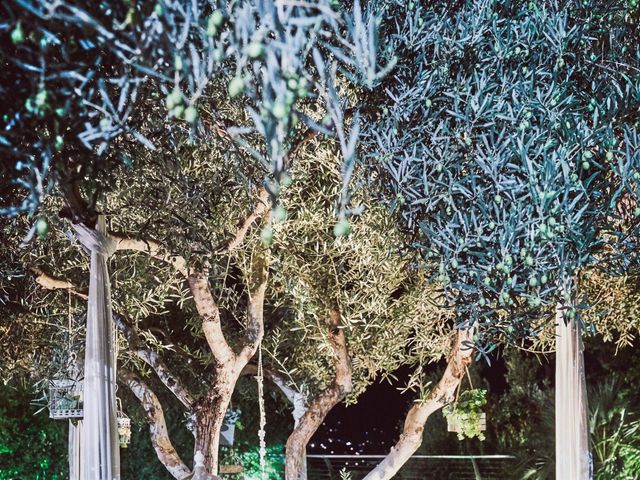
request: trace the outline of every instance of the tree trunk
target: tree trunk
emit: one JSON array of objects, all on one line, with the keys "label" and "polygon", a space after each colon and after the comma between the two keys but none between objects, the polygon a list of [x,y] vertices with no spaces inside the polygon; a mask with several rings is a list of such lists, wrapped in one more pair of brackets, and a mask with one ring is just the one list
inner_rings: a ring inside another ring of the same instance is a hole
[{"label": "tree trunk", "polygon": [[[285,475],[286,480],[306,480],[307,476],[306,467],[306,447],[309,441],[327,415],[336,404],[343,400],[352,389],[352,366],[348,351],[344,330],[340,328],[341,323],[340,312],[336,309],[331,309],[329,317],[328,330],[328,339],[332,347],[334,358],[335,375],[332,384],[313,399],[308,405],[298,423],[297,420],[293,431],[286,442]],[[294,403],[294,414],[296,405]]]},{"label": "tree trunk", "polygon": [[201,399],[196,404],[194,409],[195,413],[195,438],[194,455],[199,451],[204,455],[204,468],[207,473],[215,476],[218,472],[219,438],[223,423],[225,413],[230,402],[233,389],[228,382],[216,382],[216,385]]},{"label": "tree trunk", "polygon": [[384,480],[391,479],[416,451],[421,444],[424,430],[424,426],[430,415],[452,401],[456,391],[465,373],[466,368],[472,361],[472,349],[462,344],[466,341],[471,341],[473,334],[473,328],[466,330],[457,330],[455,337],[455,342],[448,358],[448,363],[443,376],[427,397],[421,402],[414,405],[409,411],[406,417],[403,430],[398,441],[391,449],[388,455],[366,476],[364,480]]}]

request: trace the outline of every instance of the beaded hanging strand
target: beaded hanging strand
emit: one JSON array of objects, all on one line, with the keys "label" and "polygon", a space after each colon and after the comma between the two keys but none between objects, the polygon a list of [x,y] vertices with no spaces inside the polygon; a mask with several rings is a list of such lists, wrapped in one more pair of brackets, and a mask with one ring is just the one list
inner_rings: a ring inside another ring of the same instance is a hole
[{"label": "beaded hanging strand", "polygon": [[256,377],[258,388],[259,416],[259,429],[258,433],[259,439],[259,458],[261,473],[261,480],[267,480],[266,471],[266,453],[265,432],[266,418],[264,404],[264,382],[262,360],[261,344],[258,348],[258,360],[257,373]]}]

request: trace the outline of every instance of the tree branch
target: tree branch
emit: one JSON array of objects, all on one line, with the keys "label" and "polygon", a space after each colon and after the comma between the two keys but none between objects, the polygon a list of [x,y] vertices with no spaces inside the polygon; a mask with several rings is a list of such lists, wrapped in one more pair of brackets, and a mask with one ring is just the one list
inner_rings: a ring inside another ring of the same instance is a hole
[{"label": "tree branch", "polygon": [[88,295],[80,290],[72,283],[66,280],[54,277],[45,273],[37,267],[34,267],[30,270],[36,275],[35,282],[47,290],[57,290],[62,289],[67,290],[72,294],[84,300],[88,300]]},{"label": "tree branch", "polygon": [[202,328],[206,339],[213,356],[219,366],[231,365],[235,360],[235,354],[226,341],[222,329],[219,308],[213,296],[209,285],[208,276],[206,271],[193,271],[189,273],[188,280],[189,286],[198,312],[202,319]]},{"label": "tree branch", "polygon": [[264,335],[264,301],[268,280],[269,256],[268,249],[264,249],[254,253],[248,285],[249,292],[248,309],[247,307],[248,319],[247,330],[245,334],[245,343],[238,355],[236,368],[239,371],[247,364],[256,351]]},{"label": "tree branch", "polygon": [[[267,368],[263,368],[264,377],[270,380],[277,386],[293,407],[292,415],[294,420],[294,424],[296,427],[306,410],[306,399],[300,392],[289,386],[286,380],[282,375]],[[242,370],[240,374],[242,376],[255,376],[258,372],[256,363],[248,363]]]},{"label": "tree branch", "polygon": [[194,402],[193,397],[180,379],[173,374],[158,354],[145,344],[129,321],[123,315],[114,312],[113,316],[116,327],[122,332],[128,343],[131,351],[154,370],[161,381],[190,412]]},{"label": "tree branch", "polygon": [[187,279],[197,310],[202,320],[202,329],[215,360],[221,365],[234,361],[235,356],[225,339],[220,322],[220,311],[210,289],[206,268],[202,270],[188,268],[185,258],[181,256],[171,254],[166,247],[153,240],[138,240],[111,233],[110,235],[118,242],[118,250],[130,250],[144,253],[154,258],[169,264]]},{"label": "tree branch", "polygon": [[[239,247],[243,242],[249,229],[254,222],[267,214],[271,206],[271,198],[266,188],[262,187],[259,191],[256,205],[249,215],[239,222],[235,233],[232,239],[228,242],[226,246],[220,249],[220,253],[229,253]],[[304,135],[297,140],[292,146],[285,158],[285,165],[289,168],[291,167],[292,159],[295,158],[302,147],[316,137],[320,133],[312,129],[307,129]]]},{"label": "tree branch", "polygon": [[187,263],[184,257],[170,253],[167,248],[155,240],[145,239],[138,239],[130,238],[118,233],[110,232],[109,234],[117,243],[117,250],[122,251],[133,251],[140,252],[170,265],[186,279],[189,274]]},{"label": "tree branch", "polygon": [[[193,397],[184,385],[170,370],[162,360],[158,354],[147,346],[139,336],[129,321],[121,314],[114,311],[113,316],[115,325],[124,335],[129,345],[132,352],[150,366],[156,373],[162,382],[189,411],[193,404]],[[72,283],[66,280],[52,277],[36,268],[31,269],[36,275],[36,282],[44,288],[51,290],[64,289],[84,300],[88,298],[86,294],[79,292],[77,287]]]},{"label": "tree branch", "polygon": [[403,431],[398,441],[391,449],[388,455],[366,476],[364,480],[384,480],[391,479],[421,445],[425,423],[431,414],[443,407],[454,399],[456,390],[465,374],[466,369],[472,360],[473,349],[465,346],[463,342],[470,342],[473,336],[473,328],[465,330],[457,330],[454,343],[448,359],[446,370],[437,385],[432,389],[427,398],[416,404],[409,410],[405,419]]},{"label": "tree branch", "polygon": [[299,480],[306,479],[306,467],[305,463],[306,447],[311,438],[324,420],[326,416],[336,404],[343,400],[352,389],[352,366],[348,351],[345,333],[341,327],[341,316],[339,311],[335,308],[329,311],[328,338],[334,354],[333,360],[335,371],[334,379],[331,385],[322,391],[310,401],[302,418],[289,437],[286,444],[285,473],[286,480]]},{"label": "tree branch", "polygon": [[268,213],[271,206],[271,202],[269,194],[263,186],[259,191],[256,205],[249,215],[240,221],[235,232],[234,236],[223,249],[221,249],[220,253],[230,253],[240,246],[243,242],[249,229],[254,222]]},{"label": "tree branch", "polygon": [[162,407],[156,395],[134,372],[128,371],[120,371],[117,376],[121,382],[127,385],[132,392],[140,402],[147,415],[149,421],[151,442],[160,461],[174,478],[181,480],[188,479],[192,472],[181,459],[170,441]]}]

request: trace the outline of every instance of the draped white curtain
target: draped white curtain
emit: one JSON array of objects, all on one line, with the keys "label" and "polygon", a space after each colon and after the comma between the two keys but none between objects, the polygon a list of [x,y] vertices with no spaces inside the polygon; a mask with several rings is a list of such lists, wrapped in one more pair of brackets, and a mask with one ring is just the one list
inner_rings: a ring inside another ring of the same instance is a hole
[{"label": "draped white curtain", "polygon": [[69,480],[85,480],[85,476],[83,474],[83,468],[81,454],[82,432],[82,420],[73,421],[69,419],[69,437],[68,441],[69,467]]},{"label": "draped white curtain", "polygon": [[89,291],[84,369],[84,421],[81,447],[82,451],[83,472],[86,478],[92,480],[119,480],[120,476],[115,393],[116,381],[115,373],[116,363],[110,293],[110,285],[107,267],[107,258],[116,251],[116,243],[107,236],[104,217],[100,215],[95,230],[80,224],[73,225],[78,239],[91,255]]},{"label": "draped white curtain", "polygon": [[580,328],[576,321],[565,319],[564,310],[560,304],[556,310],[556,380],[555,403],[556,449],[556,480],[590,480],[592,476],[592,465],[589,447],[589,434],[587,400],[583,347]]}]

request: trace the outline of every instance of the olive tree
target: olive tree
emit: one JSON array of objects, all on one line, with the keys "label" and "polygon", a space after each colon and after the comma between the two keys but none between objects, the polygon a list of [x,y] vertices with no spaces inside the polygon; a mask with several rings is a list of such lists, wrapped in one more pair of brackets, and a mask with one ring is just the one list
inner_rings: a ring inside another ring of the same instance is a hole
[{"label": "olive tree", "polygon": [[[372,88],[386,71],[377,62],[375,13],[362,11],[357,1],[352,8],[333,8],[328,2],[308,3],[252,2],[160,2],[155,5],[113,1],[82,7],[70,2],[49,3],[37,1],[2,4],[8,21],[0,26],[11,41],[0,53],[13,70],[2,90],[12,100],[5,116],[1,143],[9,175],[3,177],[3,215],[39,215],[25,241],[48,234],[50,222],[58,232],[65,230],[54,212],[93,228],[98,211],[111,212],[111,235],[117,240],[124,271],[132,289],[122,288],[123,299],[114,298],[121,328],[150,312],[149,301],[159,308],[171,294],[194,299],[190,316],[206,339],[212,367],[212,384],[194,400],[146,354],[141,355],[193,413],[196,449],[204,452],[207,472],[217,472],[217,440],[223,416],[237,378],[263,338],[264,297],[269,269],[268,247],[273,232],[268,225],[245,249],[239,250],[249,232],[268,215],[282,216],[274,202],[288,177],[285,171],[299,145],[318,133],[338,140],[344,179],[337,212],[341,218],[348,214],[348,183],[359,132],[358,111],[349,108],[342,86]],[[70,289],[78,280],[58,276],[66,266],[52,264],[66,253],[51,248],[47,269],[35,277],[46,287]],[[222,325],[221,305],[232,300],[229,309],[242,328],[238,338],[226,338]],[[160,411],[137,378],[128,374],[123,379],[147,405],[150,416]],[[156,448],[180,479],[189,471],[172,449]],[[142,271],[151,272],[160,298],[132,280]],[[16,241],[17,229],[26,227],[24,217],[8,220],[6,230]],[[211,158],[192,157],[187,144],[211,148]],[[223,173],[231,170],[242,179],[228,183]],[[212,280],[234,278],[233,285],[223,282],[214,289]],[[233,265],[232,275],[222,275],[224,265]],[[316,114],[304,113],[307,105],[316,105]]]},{"label": "olive tree", "polygon": [[[414,369],[407,388],[425,388],[422,368],[426,363],[440,359],[448,344],[447,320],[452,318],[450,311],[439,308],[437,295],[425,276],[411,269],[411,257],[401,248],[404,236],[384,207],[375,201],[368,189],[362,188],[355,191],[352,201],[362,212],[349,223],[349,235],[335,237],[332,227],[336,200],[342,187],[339,156],[324,141],[317,141],[312,148],[316,155],[299,157],[291,170],[293,182],[280,195],[281,206],[287,210],[287,217],[274,224],[273,271],[268,295],[285,313],[285,322],[266,337],[266,346],[273,359],[270,363],[299,400],[298,410],[294,407],[295,427],[286,444],[285,478],[294,480],[306,478],[304,467],[306,445],[333,406],[342,400],[352,404],[372,382],[391,375],[403,364]],[[354,173],[355,184],[364,178],[362,170]]]},{"label": "olive tree", "polygon": [[[590,265],[628,268],[635,252],[627,232],[636,226],[633,195],[640,177],[635,139],[638,119],[637,9],[626,2],[509,2],[480,0],[460,3],[410,4],[405,22],[389,22],[380,26],[388,49],[399,55],[394,73],[370,100],[380,105],[378,120],[369,124],[369,163],[380,178],[392,207],[401,212],[407,229],[414,234],[413,249],[441,284],[450,306],[455,307],[460,329],[474,330],[472,347],[486,359],[498,342],[515,343],[535,336],[556,310],[558,322],[578,321],[580,311],[578,274]],[[404,433],[389,455],[367,478],[390,478],[421,442],[420,430],[407,418]],[[424,400],[417,425],[424,424],[430,412],[452,399],[450,390]],[[390,2],[386,18],[395,19],[400,6]]]}]

